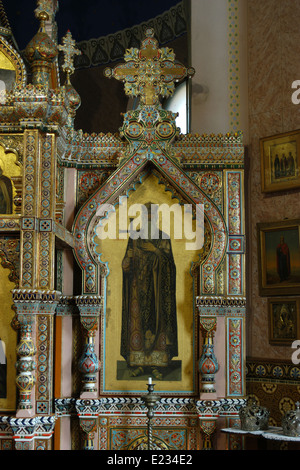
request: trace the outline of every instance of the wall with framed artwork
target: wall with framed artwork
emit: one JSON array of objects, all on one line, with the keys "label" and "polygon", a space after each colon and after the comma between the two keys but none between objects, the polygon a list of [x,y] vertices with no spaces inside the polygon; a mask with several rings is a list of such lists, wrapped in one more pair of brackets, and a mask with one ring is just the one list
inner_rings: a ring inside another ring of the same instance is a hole
[{"label": "wall with framed artwork", "polygon": [[271,192],[288,190],[298,188],[300,188],[300,132],[299,130],[266,137],[260,139],[261,159],[261,184],[263,192]]},{"label": "wall with framed artwork", "polygon": [[287,220],[275,222],[268,222],[257,224],[259,276],[259,291],[261,296],[280,295],[291,295],[300,293],[300,219],[294,220]]},{"label": "wall with framed artwork", "polygon": [[[247,334],[247,356],[254,358],[277,359],[291,360],[291,348],[281,342],[275,345],[269,335],[269,310],[268,303],[275,297],[296,297],[300,294],[298,265],[300,201],[299,172],[299,131],[300,127],[299,108],[291,102],[291,84],[299,74],[294,48],[290,46],[297,36],[296,29],[290,28],[288,19],[291,12],[288,5],[284,7],[254,0],[248,4],[249,47],[248,51],[249,119],[249,146],[248,150],[249,164],[249,183],[246,201],[248,209],[248,262],[251,266],[247,278],[249,296],[248,301],[248,316],[250,325]],[[285,243],[289,245],[290,255],[289,278],[281,280],[278,272],[276,251],[280,241],[280,236],[284,237]],[[300,13],[300,5],[296,4],[293,15]],[[259,46],[261,40],[265,45],[264,49]],[[266,29],[270,33],[266,39],[265,35]],[[265,18],[260,23],[257,18]]]},{"label": "wall with framed artwork", "polygon": [[290,297],[277,297],[275,298],[269,298],[268,301],[269,329],[269,343],[275,345],[286,345],[290,347],[293,342],[298,340],[300,336],[299,323],[299,317],[300,313],[299,309],[300,301],[299,297],[290,298]]},{"label": "wall with framed artwork", "polygon": [[[156,383],[156,389],[160,392],[192,394],[196,386],[195,355],[192,338],[195,334],[194,313],[194,303],[195,281],[191,272],[191,265],[199,260],[199,252],[185,250],[186,239],[174,239],[173,220],[170,227],[171,233],[171,246],[176,274],[176,317],[172,319],[176,324],[177,335],[176,348],[176,355],[168,365],[163,366],[162,359],[158,359],[157,367],[152,367],[153,361],[150,357],[148,366],[138,350],[138,330],[134,336],[134,344],[125,345],[121,349],[122,325],[124,329],[125,318],[122,322],[122,312],[126,315],[121,305],[125,303],[126,287],[126,277],[132,277],[124,265],[129,257],[125,259],[129,244],[134,245],[127,239],[110,239],[100,240],[95,237],[95,244],[97,244],[97,251],[101,251],[101,260],[107,265],[105,312],[103,328],[103,362],[102,371],[103,393],[110,394],[134,393],[144,391],[148,376],[156,372],[160,375]],[[171,207],[177,200],[159,181],[159,177],[151,173],[143,179],[143,184],[128,189],[129,196],[127,200],[128,211],[135,204],[147,204],[150,200],[152,204],[165,204]],[[122,208],[116,207],[116,219],[119,220],[119,212]],[[118,295],[122,283],[124,291],[122,295]],[[192,341],[185,341],[188,334]],[[164,301],[168,300],[165,292]],[[132,356],[131,361],[128,354]],[[129,367],[130,362],[133,366]]]},{"label": "wall with framed artwork", "polygon": [[291,96],[292,92],[291,85],[300,75],[299,63],[293,44],[299,37],[297,24],[300,16],[300,4],[296,2],[262,2],[255,0],[248,2],[248,32],[249,140],[248,155],[249,183],[246,201],[248,218],[248,262],[249,270],[247,278],[248,293],[247,368],[247,394],[256,398],[257,402],[270,409],[270,422],[275,426],[281,426],[282,417],[287,410],[294,408],[299,396],[299,365],[292,363],[292,343],[299,338],[299,234],[300,204],[299,169],[299,131],[300,127],[299,108],[292,103]]}]

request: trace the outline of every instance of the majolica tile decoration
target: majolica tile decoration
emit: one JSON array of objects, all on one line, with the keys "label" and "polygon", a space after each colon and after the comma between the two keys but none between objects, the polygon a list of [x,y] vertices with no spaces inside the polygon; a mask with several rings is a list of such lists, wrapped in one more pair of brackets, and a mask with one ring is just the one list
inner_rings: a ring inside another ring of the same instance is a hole
[{"label": "majolica tile decoration", "polygon": [[[85,134],[73,126],[81,100],[71,83],[76,61],[79,68],[83,59],[71,33],[67,33],[61,46],[48,33],[56,13],[53,1],[37,1],[35,14],[41,26],[24,51],[29,69],[19,53],[4,38],[0,38],[0,50],[15,72],[14,86],[5,93],[0,109],[0,167],[5,178],[0,181],[0,189],[9,212],[0,214],[1,277],[8,297],[2,300],[6,310],[1,325],[1,339],[6,349],[6,361],[1,370],[0,411],[0,449],[54,449],[79,445],[86,450],[141,450],[147,448],[147,412],[143,398],[149,373],[161,398],[156,405],[153,423],[153,445],[156,450],[193,450],[219,448],[224,439],[218,431],[218,419],[237,426],[245,395],[245,348],[244,339],[246,304],[245,291],[244,152],[242,133],[238,132],[217,135],[181,134],[176,122],[176,113],[163,108],[161,99],[174,95],[177,82],[192,80],[195,70],[178,62],[172,49],[159,46],[155,28],[146,27],[139,44],[125,50],[123,62],[105,70],[106,79],[124,82],[124,94],[140,99],[138,106],[125,112],[119,134]],[[176,202],[181,207],[188,205],[195,216],[198,205],[204,209],[204,248],[198,252],[184,253],[174,236],[171,240],[174,258],[176,289],[171,288],[171,275],[164,271],[165,286],[154,289],[164,292],[163,312],[155,312],[163,319],[166,314],[167,298],[177,298],[175,320],[179,328],[163,327],[155,355],[145,352],[155,337],[150,328],[142,339],[138,301],[127,317],[137,319],[136,335],[129,345],[130,354],[142,362],[133,369],[120,353],[122,322],[122,285],[119,281],[125,249],[120,240],[110,240],[109,250],[99,238],[99,209],[106,203],[117,212],[121,210],[120,197],[131,203],[149,203],[148,197],[157,204]],[[58,50],[66,76],[65,84],[61,84],[58,63]],[[227,445],[240,449],[242,442],[230,437]],[[170,358],[167,344],[176,344],[174,357]],[[174,30],[180,30],[178,10]]]}]

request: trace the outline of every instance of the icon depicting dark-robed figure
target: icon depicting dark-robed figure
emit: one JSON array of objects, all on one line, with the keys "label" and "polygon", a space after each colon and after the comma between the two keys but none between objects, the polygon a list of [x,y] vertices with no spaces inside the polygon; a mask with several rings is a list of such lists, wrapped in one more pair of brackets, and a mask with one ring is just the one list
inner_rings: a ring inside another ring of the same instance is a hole
[{"label": "icon depicting dark-robed figure", "polygon": [[149,226],[147,239],[129,239],[127,249],[122,263],[123,279],[122,322],[121,345],[121,355],[125,358],[131,376],[135,377],[143,374],[146,368],[151,368],[151,374],[157,379],[161,379],[172,358],[178,355],[176,305],[176,269],[172,252],[170,239],[162,239],[162,233],[159,229],[159,238],[151,239],[151,230]]},{"label": "icon depicting dark-robed figure", "polygon": [[277,246],[276,252],[277,260],[277,271],[280,278],[280,282],[282,282],[288,279],[290,274],[290,254],[288,245],[284,242],[284,237],[280,237],[280,242]]},{"label": "icon depicting dark-robed figure", "polygon": [[9,178],[3,175],[2,169],[0,167],[0,214],[11,214],[12,212],[12,187],[11,182]]}]

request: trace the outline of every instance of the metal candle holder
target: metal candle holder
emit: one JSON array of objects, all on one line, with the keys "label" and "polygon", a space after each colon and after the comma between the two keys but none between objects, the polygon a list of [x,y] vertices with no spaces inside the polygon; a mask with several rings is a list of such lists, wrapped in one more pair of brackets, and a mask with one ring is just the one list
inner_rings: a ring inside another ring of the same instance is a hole
[{"label": "metal candle holder", "polygon": [[154,393],[154,388],[155,384],[149,383],[147,384],[148,388],[148,394],[144,395],[142,399],[146,406],[148,410],[147,414],[148,420],[148,450],[152,450],[152,419],[154,416],[154,408],[156,404],[156,402],[160,400],[160,396]]}]

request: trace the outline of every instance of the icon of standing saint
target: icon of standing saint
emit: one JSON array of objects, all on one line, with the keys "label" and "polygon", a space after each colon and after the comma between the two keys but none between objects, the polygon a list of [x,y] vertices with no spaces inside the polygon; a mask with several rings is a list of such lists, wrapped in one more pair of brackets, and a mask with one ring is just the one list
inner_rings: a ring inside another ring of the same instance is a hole
[{"label": "icon of standing saint", "polygon": [[123,277],[122,306],[121,354],[125,359],[131,377],[137,377],[147,372],[160,381],[166,372],[172,358],[178,355],[177,325],[176,310],[176,268],[173,257],[170,238],[164,238],[163,232],[158,230],[158,238],[151,238],[151,215],[148,211],[148,238],[129,239],[125,255],[122,264]]}]

